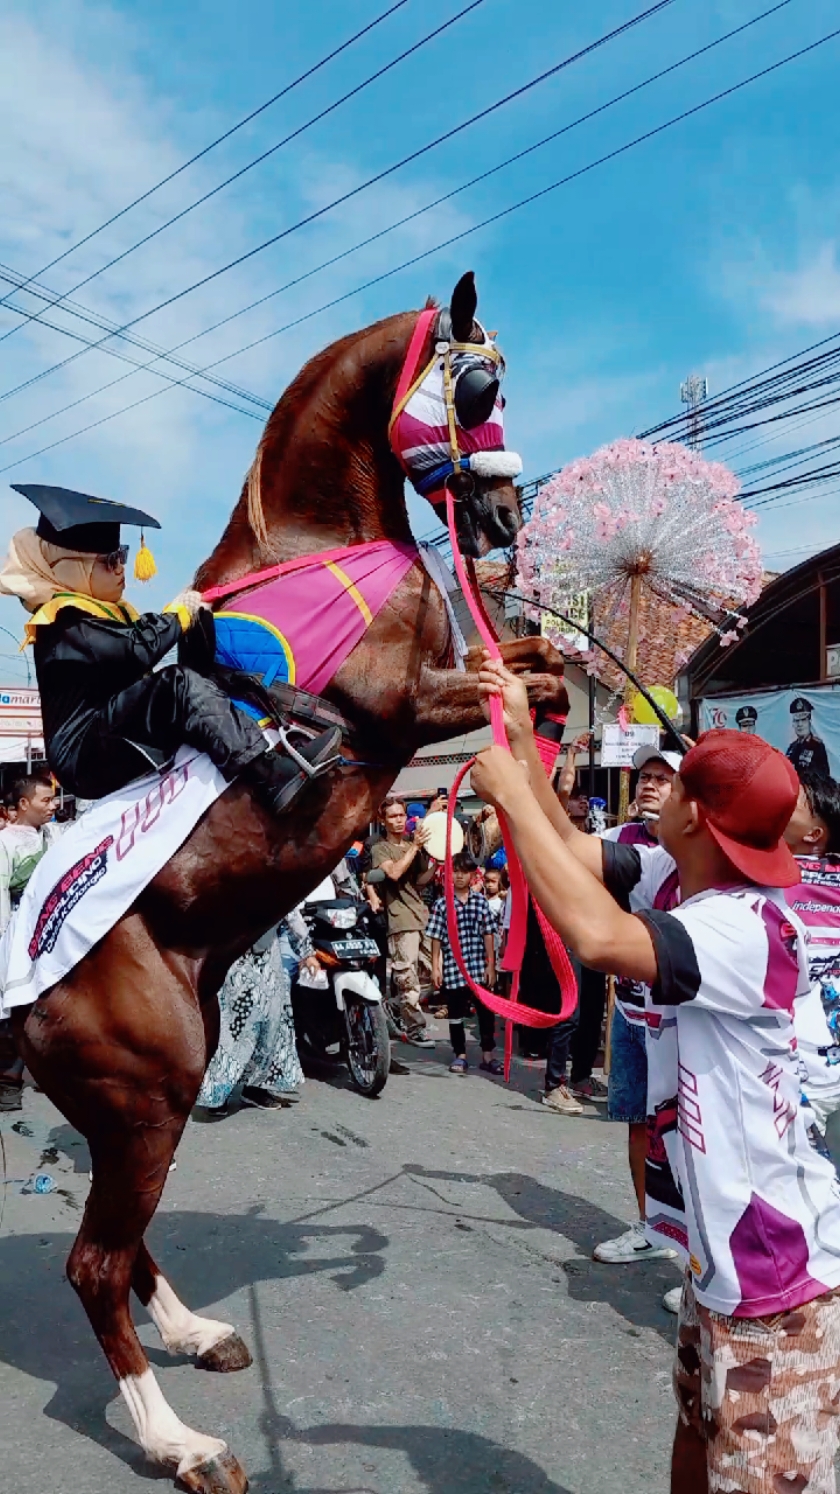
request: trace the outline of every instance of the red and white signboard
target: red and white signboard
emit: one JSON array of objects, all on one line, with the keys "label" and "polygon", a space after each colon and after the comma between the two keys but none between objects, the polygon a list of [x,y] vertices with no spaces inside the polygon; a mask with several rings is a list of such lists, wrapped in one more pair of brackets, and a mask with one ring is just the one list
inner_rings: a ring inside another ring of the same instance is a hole
[{"label": "red and white signboard", "polygon": [[32,756],[44,756],[43,729],[39,693],[36,687],[0,687],[0,762],[26,761]]}]

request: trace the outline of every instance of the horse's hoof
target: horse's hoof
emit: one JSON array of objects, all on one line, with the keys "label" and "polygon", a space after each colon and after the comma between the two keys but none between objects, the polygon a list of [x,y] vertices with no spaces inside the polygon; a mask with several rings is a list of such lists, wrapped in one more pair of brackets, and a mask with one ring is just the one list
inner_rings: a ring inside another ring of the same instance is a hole
[{"label": "horse's hoof", "polygon": [[199,1464],[176,1478],[176,1488],[189,1491],[193,1494],[246,1494],[249,1487],[247,1476],[239,1463],[232,1453],[227,1450]]},{"label": "horse's hoof", "polygon": [[243,1340],[236,1333],[232,1333],[196,1359],[197,1368],[218,1372],[232,1372],[246,1368],[252,1364],[252,1355]]}]

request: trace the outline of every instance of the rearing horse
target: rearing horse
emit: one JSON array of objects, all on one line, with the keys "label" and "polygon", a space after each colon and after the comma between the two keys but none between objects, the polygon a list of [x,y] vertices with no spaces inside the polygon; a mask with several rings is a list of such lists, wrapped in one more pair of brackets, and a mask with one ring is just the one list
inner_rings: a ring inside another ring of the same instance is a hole
[{"label": "rearing horse", "polygon": [[[121,1389],[147,1456],[175,1471],[180,1486],[204,1494],[243,1494],[248,1479],[224,1442],[184,1426],[164,1399],[134,1328],[128,1304],[132,1288],[148,1310],[168,1351],[192,1354],[205,1369],[232,1370],[250,1364],[250,1354],[231,1326],[194,1315],[182,1304],[155,1264],[142,1238],[158,1204],[171,1160],[219,1037],[217,992],[231,963],[321,881],[370,821],[398,771],[420,747],[482,725],[475,675],[451,669],[451,641],[444,603],[418,558],[333,679],[325,695],[354,725],[356,754],[365,764],[317,781],[287,815],[272,820],[237,783],[221,796],[127,914],[66,978],[30,1007],[17,1008],[13,1017],[22,1055],[42,1089],[89,1142],[94,1178],[67,1270]],[[343,339],[314,358],[286,391],[269,418],[251,471],[221,541],[195,577],[199,588],[237,580],[276,560],[382,539],[411,545],[401,469],[389,445],[389,418],[418,313],[405,312]],[[509,544],[521,524],[517,494],[510,480],[474,478],[462,488],[460,542],[476,554],[479,534],[492,546]],[[562,660],[544,640],[531,638],[503,646],[509,666],[529,671],[532,700],[563,709]],[[452,339],[462,344],[482,342],[473,277],[459,280],[450,307]],[[432,326],[421,354],[427,362],[435,346]]]}]

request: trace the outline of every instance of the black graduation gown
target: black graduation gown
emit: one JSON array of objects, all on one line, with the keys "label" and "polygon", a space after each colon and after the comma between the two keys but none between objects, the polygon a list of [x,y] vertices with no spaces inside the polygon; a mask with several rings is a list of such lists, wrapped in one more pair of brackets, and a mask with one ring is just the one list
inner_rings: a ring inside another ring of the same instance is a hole
[{"label": "black graduation gown", "polygon": [[239,710],[213,681],[177,663],[152,674],[152,669],[181,638],[183,630],[177,615],[148,613],[133,622],[122,623],[92,616],[69,604],[61,609],[53,623],[37,627],[34,658],[41,700],[46,752],[50,767],[65,790],[84,798],[101,798],[148,770],[153,757],[144,760],[144,747],[167,758],[186,742],[207,753],[226,776],[232,778],[266,749],[265,739],[256,723]]}]

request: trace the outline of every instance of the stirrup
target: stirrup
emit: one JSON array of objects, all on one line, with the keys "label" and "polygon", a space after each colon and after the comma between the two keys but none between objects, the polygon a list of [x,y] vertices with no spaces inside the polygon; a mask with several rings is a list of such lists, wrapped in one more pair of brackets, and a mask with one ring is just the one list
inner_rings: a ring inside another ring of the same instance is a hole
[{"label": "stirrup", "polygon": [[276,728],[283,750],[296,765],[307,779],[314,779],[333,769],[341,764],[342,758],[340,753],[335,754],[320,763],[312,764],[293,746],[290,740],[290,730],[311,738],[317,735],[296,727],[288,728],[279,723]]}]

